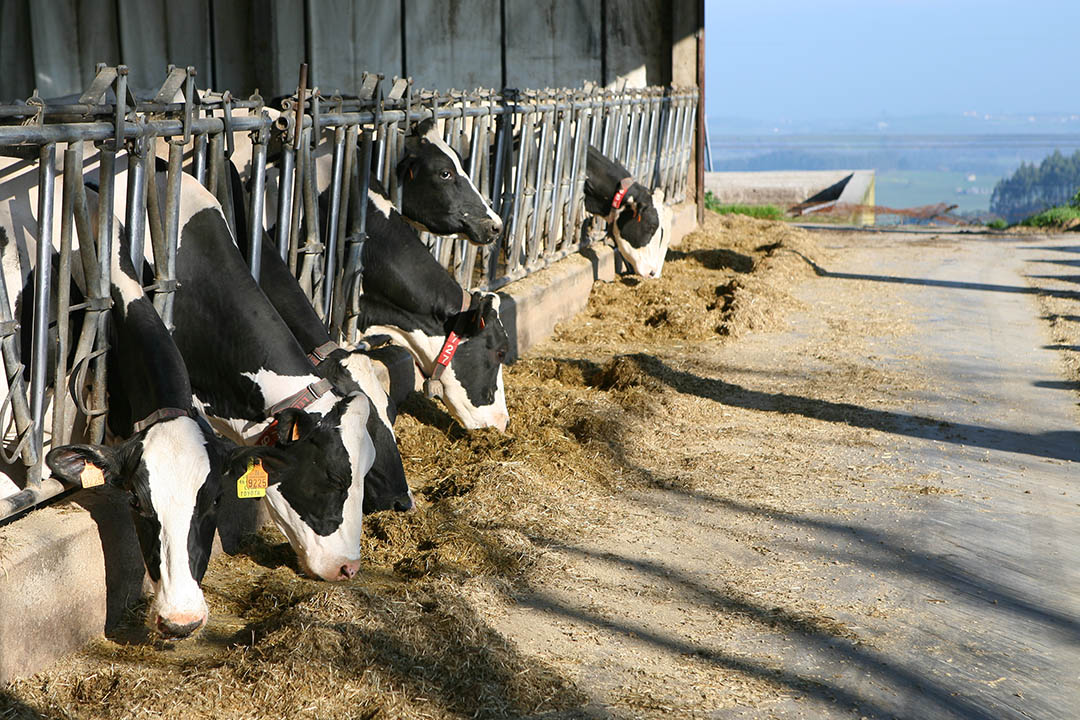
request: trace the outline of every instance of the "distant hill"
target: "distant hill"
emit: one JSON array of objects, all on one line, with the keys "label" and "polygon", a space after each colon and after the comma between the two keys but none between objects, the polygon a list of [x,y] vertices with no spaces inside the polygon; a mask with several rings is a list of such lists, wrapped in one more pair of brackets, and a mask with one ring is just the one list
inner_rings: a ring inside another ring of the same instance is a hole
[{"label": "distant hill", "polygon": [[1069,156],[1056,151],[1037,164],[1024,163],[1010,176],[998,182],[991,197],[990,210],[1010,222],[1014,223],[1047,209],[1068,204],[1080,188],[1080,150]]}]

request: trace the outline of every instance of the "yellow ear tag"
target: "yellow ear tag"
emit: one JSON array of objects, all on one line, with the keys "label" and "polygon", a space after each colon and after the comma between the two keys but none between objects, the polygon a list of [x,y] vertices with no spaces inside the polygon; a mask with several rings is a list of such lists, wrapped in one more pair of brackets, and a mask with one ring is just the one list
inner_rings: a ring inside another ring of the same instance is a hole
[{"label": "yellow ear tag", "polygon": [[292,428],[292,434],[291,432],[292,438],[291,436],[292,441],[298,441],[300,438],[300,432],[298,427],[295,423]]},{"label": "yellow ear tag", "polygon": [[264,497],[268,486],[268,475],[263,468],[261,458],[248,459],[247,471],[237,479],[237,496],[242,499]]},{"label": "yellow ear tag", "polygon": [[98,467],[86,461],[80,474],[80,480],[82,488],[88,488],[103,485],[105,482],[103,471]]}]

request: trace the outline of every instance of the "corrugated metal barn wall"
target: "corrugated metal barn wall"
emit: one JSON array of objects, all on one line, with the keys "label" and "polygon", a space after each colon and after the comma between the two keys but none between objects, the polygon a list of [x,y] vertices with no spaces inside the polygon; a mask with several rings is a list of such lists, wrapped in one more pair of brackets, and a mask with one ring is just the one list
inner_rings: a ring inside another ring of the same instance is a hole
[{"label": "corrugated metal barn wall", "polygon": [[471,89],[477,87],[574,87],[587,80],[603,83],[627,76],[633,85],[670,83],[673,3],[657,0],[0,0],[0,102],[27,98],[35,88],[46,98],[81,92],[93,77],[95,63],[126,64],[131,68],[130,84],[137,89],[154,89],[163,81],[167,64],[198,68],[197,85],[245,95],[258,88],[266,98],[294,91],[298,65],[307,56],[315,83],[326,93],[356,91],[362,71],[412,76],[417,87]]}]

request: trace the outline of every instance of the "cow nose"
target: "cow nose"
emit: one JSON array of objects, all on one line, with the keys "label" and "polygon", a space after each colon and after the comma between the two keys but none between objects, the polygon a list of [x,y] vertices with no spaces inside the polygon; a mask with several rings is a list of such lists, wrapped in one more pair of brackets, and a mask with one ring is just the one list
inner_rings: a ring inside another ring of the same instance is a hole
[{"label": "cow nose", "polygon": [[506,431],[509,421],[509,415],[504,413],[495,417],[492,422],[493,426],[503,433]]},{"label": "cow nose", "polygon": [[484,227],[485,231],[490,239],[494,240],[499,238],[503,229],[503,224],[501,219],[486,219]]},{"label": "cow nose", "polygon": [[183,638],[190,635],[201,627],[206,622],[206,615],[201,615],[183,614],[167,618],[159,615],[156,620],[156,625],[157,629],[164,637],[173,638]]},{"label": "cow nose", "polygon": [[353,578],[357,573],[361,562],[358,560],[344,563],[339,569],[339,580],[345,580]]}]

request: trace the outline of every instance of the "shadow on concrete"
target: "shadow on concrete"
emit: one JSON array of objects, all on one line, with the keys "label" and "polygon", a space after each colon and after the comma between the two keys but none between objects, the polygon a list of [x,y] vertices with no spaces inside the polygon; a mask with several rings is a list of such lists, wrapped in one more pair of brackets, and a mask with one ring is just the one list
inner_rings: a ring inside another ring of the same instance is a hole
[{"label": "shadow on concrete", "polygon": [[130,515],[130,504],[127,492],[106,486],[75,493],[71,497],[72,501],[86,510],[97,527],[104,562],[106,606],[105,632],[110,634],[121,622],[127,609],[140,600],[143,595],[145,568],[139,544]]},{"label": "shadow on concrete", "polygon": [[1046,258],[1042,259],[1037,259],[1032,262],[1052,264],[1069,267],[1080,267],[1080,260],[1072,259],[1051,259]]},{"label": "shadow on concrete", "polygon": [[1041,316],[1041,319],[1052,322],[1058,320],[1062,320],[1072,322],[1080,322],[1080,315],[1074,315],[1068,314],[1064,315],[1053,314]]},{"label": "shadow on concrete", "polygon": [[751,390],[736,384],[700,376],[671,368],[652,355],[636,354],[631,356],[642,371],[678,391],[732,406],[783,414],[791,414],[925,440],[965,445],[1064,460],[1080,461],[1080,431],[1064,430],[1033,434],[966,423],[957,423],[909,413],[867,408],[855,404],[834,402],[785,393]]},{"label": "shadow on concrete", "polygon": [[1080,284],[1080,275],[1027,275],[1026,277],[1043,280],[1051,280],[1075,284]]},{"label": "shadow on concrete", "polygon": [[1050,344],[1042,346],[1043,349],[1051,350],[1064,351],[1080,351],[1080,345],[1058,344]]},{"label": "shadow on concrete", "polygon": [[[614,564],[679,588],[679,603],[700,603],[721,612],[739,615],[779,632],[801,652],[828,659],[833,667],[849,667],[858,671],[846,681],[860,683],[857,691],[830,679],[842,677],[805,673],[767,661],[758,661],[742,653],[721,652],[646,625],[608,617],[579,607],[571,607],[543,590],[528,589],[515,596],[516,603],[622,635],[633,641],[643,641],[669,652],[698,657],[712,664],[784,686],[827,704],[857,709],[857,717],[880,719],[939,717],[954,717],[969,720],[997,720],[1009,701],[988,691],[973,694],[959,674],[952,682],[932,673],[914,648],[894,658],[842,635],[809,617],[767,603],[763,604],[736,589],[713,588],[661,562],[610,552],[590,551],[561,541],[532,535],[534,543],[592,561]],[[712,504],[728,510],[819,533],[824,547],[801,543],[791,549],[839,558],[864,567],[867,572],[908,576],[928,588],[986,603],[986,607],[1042,625],[1049,635],[1080,643],[1080,620],[1061,610],[1046,605],[1022,592],[967,569],[948,554],[909,549],[910,539],[871,526],[818,519],[687,489],[674,478],[664,479],[629,460],[621,439],[608,439],[607,450],[613,460],[654,489],[681,496],[698,504]],[[651,502],[647,496],[638,500],[660,514],[671,511],[662,504]],[[853,552],[844,546],[859,543]]]},{"label": "shadow on concrete", "polygon": [[1053,246],[1019,246],[1018,249],[1023,250],[1034,250],[1060,252],[1073,253],[1080,253],[1080,246],[1061,246],[1057,247]]},{"label": "shadow on concrete", "polygon": [[1058,389],[1075,391],[1080,390],[1080,382],[1076,381],[1035,381],[1031,384],[1036,387],[1054,389]]},{"label": "shadow on concrete", "polygon": [[[958,281],[861,273],[836,272],[827,270],[802,253],[790,248],[783,249],[797,255],[810,265],[817,276],[830,278],[944,288],[1035,295],[1069,299],[1080,299],[1080,291],[1041,289],[1032,287]],[[1072,282],[1080,282],[1080,276],[1047,276],[1053,279],[1077,278]]]},{"label": "shadow on concrete", "polygon": [[825,533],[860,542],[860,549],[827,550],[800,544],[798,550],[843,558],[847,562],[853,562],[873,571],[885,571],[917,578],[921,581],[943,589],[950,593],[988,603],[998,612],[1004,612],[1039,623],[1056,636],[1080,644],[1080,618],[1026,596],[1024,592],[986,578],[955,561],[952,554],[917,551],[904,546],[911,543],[899,535],[868,526],[807,517],[776,509],[716,496],[709,493],[686,493],[695,499],[734,511]]}]

